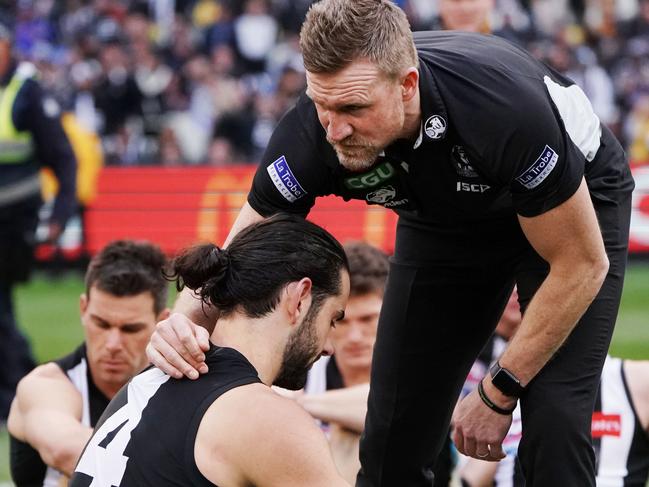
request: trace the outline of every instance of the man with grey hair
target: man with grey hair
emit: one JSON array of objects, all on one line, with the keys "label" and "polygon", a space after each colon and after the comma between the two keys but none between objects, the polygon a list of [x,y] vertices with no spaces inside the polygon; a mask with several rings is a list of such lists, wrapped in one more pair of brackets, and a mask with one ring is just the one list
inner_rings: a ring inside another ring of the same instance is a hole
[{"label": "man with grey hair", "polygon": [[[488,376],[457,406],[453,419],[454,439],[461,453],[495,462],[503,457],[502,443],[520,399],[524,432],[519,452],[527,486],[595,486],[595,463],[590,436],[590,419],[600,374],[613,330],[624,278],[633,180],[622,147],[596,117],[586,96],[573,82],[540,63],[523,50],[497,38],[461,32],[410,32],[405,14],[389,0],[321,0],[310,9],[300,35],[309,89],[276,128],[229,239],[245,225],[282,210],[307,216],[317,197],[332,194],[394,209],[399,215],[396,243],[375,345],[367,419],[360,449],[361,465],[357,486],[430,486],[431,466],[441,448],[463,380],[495,326],[515,283],[525,312],[521,326]],[[169,373],[198,375],[207,345],[206,334],[190,324],[190,320],[213,328],[216,313],[202,313],[199,301],[186,293],[176,306],[188,317],[176,315],[160,327],[149,348],[150,358]]]}]

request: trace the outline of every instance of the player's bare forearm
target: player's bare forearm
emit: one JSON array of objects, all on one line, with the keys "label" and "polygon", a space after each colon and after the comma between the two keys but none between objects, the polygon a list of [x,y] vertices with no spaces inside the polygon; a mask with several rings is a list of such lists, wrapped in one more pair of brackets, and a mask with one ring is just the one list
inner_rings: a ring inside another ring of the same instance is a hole
[{"label": "player's bare forearm", "polygon": [[369,384],[360,384],[360,385],[328,391],[318,394],[305,394],[298,397],[297,401],[313,417],[326,422],[335,423],[344,428],[361,433],[364,427],[365,418],[367,410],[367,399],[369,392]]},{"label": "player's bare forearm", "polygon": [[49,363],[37,368],[20,381],[18,386],[16,396],[12,404],[8,424],[9,430],[17,439],[29,443],[39,454],[45,463],[69,476],[72,472],[81,453],[93,430],[81,423],[82,405],[81,396],[64,373],[55,364]]},{"label": "player's bare forearm", "polygon": [[25,438],[39,453],[44,462],[49,466],[63,473],[68,477],[72,475],[76,464],[87,442],[92,434],[92,428],[84,426],[74,419],[56,412],[49,411],[44,409],[28,415],[26,419]]}]

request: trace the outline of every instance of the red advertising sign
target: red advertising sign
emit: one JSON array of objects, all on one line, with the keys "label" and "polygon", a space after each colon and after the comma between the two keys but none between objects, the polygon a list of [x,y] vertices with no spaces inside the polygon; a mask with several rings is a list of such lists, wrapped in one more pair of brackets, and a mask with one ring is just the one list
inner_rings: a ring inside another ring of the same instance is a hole
[{"label": "red advertising sign", "polygon": [[[97,196],[85,213],[84,224],[87,251],[92,254],[112,240],[119,238],[145,239],[156,243],[171,255],[184,246],[201,241],[209,241],[222,244],[246,197],[255,169],[249,165],[225,168],[155,168],[119,168],[111,167],[103,169],[100,175]],[[327,229],[343,242],[351,239],[367,241],[391,253],[394,244],[396,216],[393,212],[374,205],[367,205],[362,201],[345,202],[337,197],[319,198],[309,218]],[[637,188],[634,193],[631,225],[630,250],[636,252],[649,252],[649,167],[634,170]]]},{"label": "red advertising sign", "polygon": [[630,252],[649,252],[649,166],[639,167],[632,171],[636,183],[636,187],[633,194],[632,203],[631,228],[629,248]]},{"label": "red advertising sign", "polygon": [[[220,244],[225,240],[230,228],[246,198],[254,172],[252,167],[233,167],[228,169],[212,168],[105,168],[100,177],[97,197],[86,213],[84,222],[87,248],[92,255],[112,240],[119,238],[145,239],[156,243],[170,254],[189,244],[202,241],[210,241]],[[364,240],[392,252],[395,234],[396,214],[377,206],[369,206],[361,201],[346,202],[336,197],[320,198],[308,218],[326,228],[340,240]]]}]

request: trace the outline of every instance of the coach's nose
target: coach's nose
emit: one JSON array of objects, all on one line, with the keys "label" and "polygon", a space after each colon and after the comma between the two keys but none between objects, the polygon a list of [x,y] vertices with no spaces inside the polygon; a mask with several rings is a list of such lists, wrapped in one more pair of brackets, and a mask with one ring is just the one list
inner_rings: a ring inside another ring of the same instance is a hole
[{"label": "coach's nose", "polygon": [[339,142],[350,136],[353,132],[353,127],[348,122],[344,116],[331,112],[327,112],[326,119],[327,122],[325,126],[327,131],[328,138],[333,142]]}]

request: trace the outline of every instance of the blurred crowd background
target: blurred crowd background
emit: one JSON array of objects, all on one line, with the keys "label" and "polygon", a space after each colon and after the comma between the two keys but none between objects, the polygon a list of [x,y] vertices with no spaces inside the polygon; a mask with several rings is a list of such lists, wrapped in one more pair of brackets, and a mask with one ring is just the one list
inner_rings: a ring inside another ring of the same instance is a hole
[{"label": "blurred crowd background", "polygon": [[[17,56],[38,65],[42,83],[84,130],[100,135],[105,165],[221,165],[257,162],[277,122],[306,85],[298,42],[300,26],[311,0],[20,0],[0,2],[0,21],[14,31]],[[649,0],[401,0],[396,2],[407,12],[414,30],[445,28],[440,16],[440,3],[460,10],[455,17],[461,22],[464,17],[470,30],[477,14],[485,17],[478,30],[498,35],[520,44],[579,84],[593,102],[597,115],[619,136],[635,165],[649,164]]]}]

